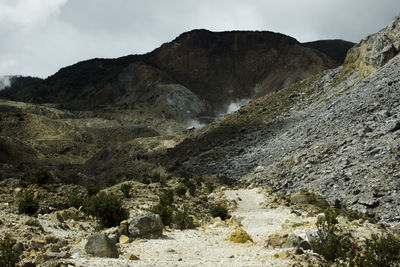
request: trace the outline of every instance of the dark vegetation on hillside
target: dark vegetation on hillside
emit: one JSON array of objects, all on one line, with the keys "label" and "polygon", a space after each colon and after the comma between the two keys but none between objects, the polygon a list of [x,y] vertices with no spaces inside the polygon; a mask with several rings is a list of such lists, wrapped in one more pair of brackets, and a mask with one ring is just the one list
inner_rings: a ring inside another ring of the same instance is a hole
[{"label": "dark vegetation on hillside", "polygon": [[335,40],[320,40],[311,42],[307,42],[300,44],[303,46],[318,50],[329,56],[331,58],[338,64],[343,64],[345,58],[348,50],[356,44],[354,43],[337,39],[333,39]]}]

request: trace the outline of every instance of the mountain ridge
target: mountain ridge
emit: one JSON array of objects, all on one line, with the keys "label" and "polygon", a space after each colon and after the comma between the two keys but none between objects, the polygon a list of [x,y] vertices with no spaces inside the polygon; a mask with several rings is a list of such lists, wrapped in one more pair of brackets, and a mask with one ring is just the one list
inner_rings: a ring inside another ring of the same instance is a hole
[{"label": "mountain ridge", "polygon": [[[136,106],[140,103],[149,104],[147,99],[132,98],[133,95],[140,95],[145,91],[152,91],[159,84],[179,84],[201,99],[208,108],[205,113],[212,114],[234,101],[257,97],[279,89],[313,74],[325,69],[334,67],[336,63],[324,54],[316,50],[308,50],[299,43],[296,39],[282,34],[265,31],[254,32],[250,31],[215,32],[205,30],[194,30],[182,34],[170,42],[164,44],[151,52],[141,55],[130,55],[114,59],[91,59],[63,68],[43,81],[37,80],[34,84],[1,91],[0,96],[21,101],[28,101],[36,103],[58,103],[64,108],[80,110],[89,110],[101,105]],[[154,74],[147,73],[151,69]],[[153,97],[158,97],[156,92]]]}]

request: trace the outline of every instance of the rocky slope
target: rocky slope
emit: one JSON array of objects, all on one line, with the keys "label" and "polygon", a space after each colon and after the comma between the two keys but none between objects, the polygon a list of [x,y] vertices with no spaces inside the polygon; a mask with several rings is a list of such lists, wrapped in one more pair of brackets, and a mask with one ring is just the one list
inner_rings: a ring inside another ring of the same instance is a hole
[{"label": "rocky slope", "polygon": [[400,126],[399,86],[400,60],[398,45],[400,39],[398,33],[400,26],[398,16],[390,25],[381,31],[364,39],[348,52],[344,66],[323,73],[303,81],[278,92],[256,100],[240,110],[221,119],[192,134],[162,157],[167,165],[172,169],[178,169],[183,173],[219,173],[238,179],[246,179],[264,184],[284,193],[292,192],[304,188],[312,189],[326,196],[333,203],[336,199],[349,207],[375,215],[379,220],[395,222],[400,219],[400,200],[398,191],[400,167],[398,163],[399,153],[398,139]]}]

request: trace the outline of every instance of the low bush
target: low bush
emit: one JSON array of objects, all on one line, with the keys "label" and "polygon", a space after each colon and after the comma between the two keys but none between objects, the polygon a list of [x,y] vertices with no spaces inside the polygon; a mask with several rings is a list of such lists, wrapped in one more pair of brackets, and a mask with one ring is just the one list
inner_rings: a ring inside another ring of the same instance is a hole
[{"label": "low bush", "polygon": [[172,224],[173,218],[173,210],[171,206],[167,205],[163,205],[159,203],[151,209],[151,211],[157,214],[159,214],[163,223],[163,225],[168,226],[166,225],[170,226]]},{"label": "low bush", "polygon": [[210,205],[209,211],[212,217],[219,217],[223,220],[225,220],[229,217],[228,210],[226,206],[221,204],[216,204],[211,206]]},{"label": "low bush", "polygon": [[126,198],[130,198],[130,191],[132,187],[132,185],[130,184],[122,184],[120,188],[121,191]]},{"label": "low bush", "polygon": [[190,217],[189,216],[188,208],[184,206],[183,210],[180,210],[176,211],[173,217],[173,222],[175,227],[182,230],[190,227],[189,222]]},{"label": "low bush", "polygon": [[86,189],[89,196],[92,196],[97,194],[100,190],[101,189],[99,185],[92,183],[94,182],[89,182],[91,183],[86,184]]},{"label": "low bush", "polygon": [[373,235],[371,239],[366,241],[364,253],[363,252],[364,257],[357,257],[360,259],[358,265],[359,266],[378,266],[385,267],[396,266],[400,266],[400,241],[390,234],[384,235]]},{"label": "low bush", "polygon": [[159,203],[162,205],[166,205],[171,206],[174,200],[174,195],[173,191],[169,190],[165,190],[160,196],[159,199]]},{"label": "low bush", "polygon": [[142,183],[148,185],[151,183],[150,179],[149,179],[145,177],[144,176],[141,180]]},{"label": "low bush", "polygon": [[331,263],[335,263],[335,266],[369,267],[373,267],[377,266],[382,267],[399,266],[400,256],[400,241],[390,234],[380,235],[373,235],[371,239],[366,240],[364,245],[360,246],[352,241],[349,236],[340,234],[337,224],[337,214],[331,210],[324,211],[325,217],[320,218],[317,222],[317,229],[318,237],[314,240],[311,241],[311,246],[314,251],[322,256]]},{"label": "low bush", "polygon": [[160,182],[161,178],[161,174],[159,172],[155,172],[149,177],[151,177],[151,181],[154,183]]},{"label": "low bush", "polygon": [[192,196],[194,195],[196,190],[196,186],[192,180],[193,179],[188,178],[184,178],[182,181],[182,185],[183,183],[189,191]]},{"label": "low bush", "polygon": [[128,215],[128,211],[122,207],[121,202],[116,195],[110,194],[101,193],[96,196],[92,196],[86,199],[83,206],[84,210],[87,214],[92,215],[98,218],[103,226],[107,227],[111,227],[118,226],[121,221],[127,219]]},{"label": "low bush", "polygon": [[160,215],[161,218],[164,225],[171,225],[171,224],[173,220],[173,211],[172,204],[173,206],[174,195],[173,191],[166,190],[159,197],[159,203],[150,210],[155,213]]},{"label": "low bush", "polygon": [[178,196],[183,196],[185,195],[187,191],[187,187],[183,184],[179,184],[175,191]]},{"label": "low bush", "polygon": [[208,193],[212,193],[214,191],[215,187],[216,186],[212,183],[207,183],[206,186]]},{"label": "low bush", "polygon": [[14,248],[15,243],[12,239],[11,235],[7,234],[5,234],[4,239],[3,237],[0,241],[0,266],[8,267],[12,267],[16,265],[19,262],[22,251],[18,248]]},{"label": "low bush", "polygon": [[317,232],[318,238],[311,241],[311,245],[313,250],[317,253],[321,255],[326,259],[330,261],[333,261],[340,256],[341,252],[341,238],[336,234],[337,228],[336,226],[338,222],[336,213],[332,210],[328,210],[324,212],[325,216],[318,219],[316,224],[317,228]]},{"label": "low bush", "polygon": [[117,179],[112,177],[111,177],[107,179],[106,182],[106,186],[109,187],[110,187],[116,184],[117,183]]},{"label": "low bush", "polygon": [[45,170],[41,169],[36,172],[34,176],[34,182],[39,185],[41,186],[46,183],[49,179],[50,177],[49,173]]},{"label": "low bush", "polygon": [[165,177],[161,177],[160,180],[160,186],[162,187],[166,186],[167,182],[167,178]]},{"label": "low bush", "polygon": [[34,214],[38,209],[39,207],[39,203],[34,197],[34,196],[30,190],[26,190],[24,193],[23,197],[19,200],[18,205],[18,210],[20,214],[24,213],[30,215]]},{"label": "low bush", "polygon": [[77,195],[74,195],[69,197],[69,205],[67,206],[72,207],[73,207],[77,209],[78,209],[82,206],[84,205],[85,200],[86,199]]}]

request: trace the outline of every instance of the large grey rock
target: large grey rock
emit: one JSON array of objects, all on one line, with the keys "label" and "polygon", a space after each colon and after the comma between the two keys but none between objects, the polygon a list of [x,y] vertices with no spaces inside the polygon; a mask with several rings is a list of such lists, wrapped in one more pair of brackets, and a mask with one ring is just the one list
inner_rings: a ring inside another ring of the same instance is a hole
[{"label": "large grey rock", "polygon": [[360,76],[360,77],[364,78],[388,62],[392,58],[397,55],[400,49],[400,16],[397,16],[387,27],[376,33],[364,38],[361,42],[349,50],[347,54],[344,66],[343,73],[348,73],[358,67]]},{"label": "large grey rock", "polygon": [[285,244],[284,243],[284,247],[288,248],[292,247],[296,247],[299,246],[300,243],[303,239],[298,235],[294,233],[291,233],[288,238]]},{"label": "large grey rock", "polygon": [[140,237],[145,238],[152,238],[157,237],[162,235],[162,231],[164,227],[161,220],[160,216],[151,212],[141,214],[137,214],[131,217],[128,229],[129,235],[134,238]]},{"label": "large grey rock", "polygon": [[97,234],[90,236],[86,245],[85,246],[85,252],[93,256],[98,257],[118,258],[119,256],[118,250],[116,246],[106,235],[102,234]]}]

